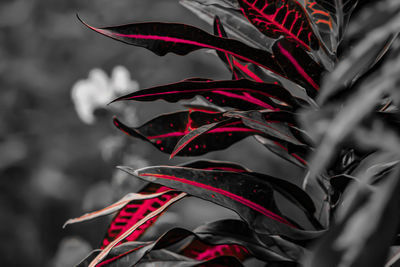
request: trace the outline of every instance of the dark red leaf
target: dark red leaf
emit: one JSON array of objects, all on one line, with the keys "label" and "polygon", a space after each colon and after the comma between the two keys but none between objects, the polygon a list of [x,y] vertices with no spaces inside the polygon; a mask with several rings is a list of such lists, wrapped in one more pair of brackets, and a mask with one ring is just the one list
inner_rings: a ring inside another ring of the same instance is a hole
[{"label": "dark red leaf", "polygon": [[[163,152],[170,154],[173,152],[180,139],[200,127],[214,122],[225,121],[227,118],[223,116],[223,113],[211,113],[196,111],[183,111],[162,115],[137,128],[132,128],[125,125],[116,119],[114,119],[114,125],[129,135],[140,138],[151,143],[157,148]],[[179,153],[180,156],[192,156],[201,155],[216,150],[224,149],[248,136],[260,132],[246,127],[238,120],[233,124],[226,124],[221,127],[211,130],[197,137],[195,141],[181,149]]]},{"label": "dark red leaf", "polygon": [[[233,80],[237,80],[241,78],[245,78],[243,76],[237,69],[234,65],[232,55],[228,54],[229,53],[224,53],[220,51],[216,51],[218,56],[230,70],[232,74],[232,78]],[[227,35],[221,21],[220,20],[218,16],[216,16],[214,20],[213,29],[214,27],[214,35],[221,37],[227,38]]]},{"label": "dark red leaf", "polygon": [[207,171],[181,167],[169,167],[158,166],[141,169],[136,171],[128,167],[118,167],[127,172],[144,180],[157,183],[183,191],[189,194],[215,203],[235,211],[257,231],[261,233],[269,233],[283,235],[295,239],[310,239],[320,234],[320,232],[300,230],[280,214],[276,206],[272,188],[268,181],[263,178],[249,174],[219,171]]},{"label": "dark red leaf", "polygon": [[[111,242],[148,214],[163,205],[163,203],[168,202],[172,198],[178,195],[180,192],[169,192],[161,196],[153,199],[143,200],[138,200],[132,201],[119,211],[117,215],[113,219],[108,228],[106,235],[102,241],[101,248],[105,247]],[[124,240],[124,242],[137,240],[158,218],[161,215],[154,217],[141,226],[129,236]],[[145,188],[140,191],[140,193],[147,194],[166,191],[171,189],[157,184],[148,184]]]},{"label": "dark red leaf", "polygon": [[273,38],[279,38],[280,36],[284,36],[296,42],[309,51],[312,49],[317,51],[319,48],[319,43],[318,39],[314,33],[307,15],[302,6],[296,1],[270,0],[238,0],[243,13],[258,29],[266,35]]},{"label": "dark red leaf", "polygon": [[273,45],[273,50],[278,62],[287,75],[292,79],[298,81],[306,90],[309,96],[314,97],[319,89],[320,80],[324,69],[317,63],[304,51],[296,44],[285,39],[281,39]]},{"label": "dark red leaf", "polygon": [[[276,239],[270,236],[258,235],[247,226],[247,224],[239,220],[222,220],[203,225],[197,228],[193,232],[180,228],[174,228],[163,234],[160,238],[153,242],[129,242],[113,248],[107,257],[99,266],[109,265],[106,266],[115,266],[112,264],[123,263],[136,264],[147,252],[163,249],[179,242],[191,236],[209,246],[228,245],[240,246],[242,251],[246,250],[246,254],[249,253],[259,259],[270,262],[290,263],[298,260],[304,252],[302,248],[288,241],[281,239]],[[84,259],[78,266],[80,267],[87,266],[100,251],[95,250]]]},{"label": "dark red leaf", "polygon": [[185,55],[193,51],[204,48],[217,50],[231,55],[245,61],[250,62],[263,67],[279,75],[283,75],[282,71],[275,61],[272,54],[263,50],[251,47],[239,41],[232,39],[218,37],[210,34],[198,28],[189,25],[174,23],[151,22],[147,23],[138,23],[102,28],[95,28],[83,22],[86,26],[95,31],[109,37],[120,41],[129,44],[146,48],[158,55],[163,56],[169,52],[181,55]]},{"label": "dark red leaf", "polygon": [[[201,81],[187,80],[176,83],[158,86],[138,91],[118,98],[114,101],[126,100],[145,101],[153,101],[161,99],[170,102],[176,102],[180,100],[193,98],[197,95],[200,95],[213,104],[220,106],[227,106],[243,110],[262,109],[269,109],[273,110],[282,109],[289,109],[288,104],[293,108],[298,108],[300,105],[300,101],[289,93],[286,89],[276,84],[255,82],[245,79],[241,79],[236,81],[232,80],[212,81]],[[272,98],[287,104],[280,105],[270,99]]]}]

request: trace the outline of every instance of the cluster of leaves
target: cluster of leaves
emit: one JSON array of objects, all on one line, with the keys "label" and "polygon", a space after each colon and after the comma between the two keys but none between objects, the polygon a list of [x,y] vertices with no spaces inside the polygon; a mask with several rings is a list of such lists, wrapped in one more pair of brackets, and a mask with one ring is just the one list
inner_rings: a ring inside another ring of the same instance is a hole
[{"label": "cluster of leaves", "polygon": [[[111,223],[99,250],[94,251],[78,266],[140,266],[152,263],[158,266],[242,266],[246,259],[255,258],[271,266],[394,266],[399,264],[397,255],[388,261],[390,247],[395,246],[399,223],[400,187],[398,160],[400,151],[398,103],[399,99],[400,43],[397,39],[397,32],[400,27],[400,1],[385,0],[368,7],[368,0],[358,4],[356,0],[182,0],[181,4],[214,26],[213,35],[193,26],[174,23],[148,22],[101,28],[88,27],[99,33],[125,43],[146,48],[161,56],[170,53],[184,55],[199,49],[212,49],[232,74],[232,79],[215,81],[205,78],[191,78],[176,83],[148,88],[120,97],[114,101],[149,101],[162,100],[173,102],[197,98],[196,102],[185,103],[185,110],[159,116],[139,127],[133,128],[114,118],[114,125],[127,134],[150,143],[162,152],[182,156],[195,156],[226,148],[248,136],[253,136],[264,147],[305,170],[305,177],[278,178],[255,172],[232,162],[200,160],[177,166],[154,166],[136,170],[124,165],[120,169],[148,183],[138,192],[130,194],[107,208],[67,221],[74,224],[118,211]],[[242,220],[222,220],[206,224],[193,230],[173,228],[151,243],[137,240],[170,205],[187,196],[197,197],[235,211]],[[292,214],[282,213],[281,205],[289,205],[297,211]],[[358,13],[347,28],[350,17],[355,7]],[[297,185],[303,180],[303,189]]]}]

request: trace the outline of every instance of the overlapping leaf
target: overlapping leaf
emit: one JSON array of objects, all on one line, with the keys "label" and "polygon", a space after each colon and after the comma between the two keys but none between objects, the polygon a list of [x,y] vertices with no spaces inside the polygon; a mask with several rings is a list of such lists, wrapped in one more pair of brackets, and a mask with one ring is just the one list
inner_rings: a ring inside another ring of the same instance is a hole
[{"label": "overlapping leaf", "polygon": [[320,79],[323,72],[323,68],[317,63],[304,51],[300,47],[294,43],[285,39],[281,39],[273,45],[273,51],[279,64],[285,72],[291,79],[296,81],[305,88],[309,96],[314,97],[319,90]]},{"label": "overlapping leaf", "polygon": [[[147,215],[161,206],[180,193],[175,191],[173,192],[168,192],[156,198],[141,201],[135,200],[128,203],[118,212],[111,222],[103,239],[101,244],[101,248],[104,248],[114,240]],[[152,226],[159,216],[155,216],[142,225],[130,235],[123,240],[124,242],[137,240],[148,228]],[[155,184],[149,184],[140,192],[148,194],[169,191],[171,189]]]},{"label": "overlapping leaf", "polygon": [[310,25],[309,18],[300,4],[295,1],[255,0],[238,0],[242,11],[247,18],[264,34],[273,38],[279,38],[281,35],[294,41],[309,51],[312,49],[317,51],[319,48],[319,42]]},{"label": "overlapping leaf", "polygon": [[317,3],[330,13],[331,15],[334,19],[335,20],[338,27],[337,37],[339,43],[342,39],[345,31],[350,17],[352,12],[357,4],[358,0],[313,0]]},{"label": "overlapping leaf", "polygon": [[[113,101],[125,100],[146,101],[153,101],[161,99],[170,102],[176,102],[185,99],[191,99],[198,95],[202,96],[215,105],[236,108],[243,110],[260,109],[270,109],[274,110],[281,109],[288,109],[287,104],[294,108],[300,107],[300,101],[289,93],[286,89],[276,84],[270,83],[264,83],[256,82],[245,79],[239,80],[204,81],[194,80],[186,80],[176,83],[158,86],[138,91],[120,97]],[[273,101],[272,98],[286,104],[281,105]]]},{"label": "overlapping leaf", "polygon": [[187,192],[187,193],[210,201],[231,209],[235,211],[259,232],[281,234],[296,239],[309,239],[321,234],[318,232],[300,230],[281,215],[275,204],[272,194],[273,190],[266,178],[262,178],[252,175],[238,173],[218,171],[207,171],[188,168],[176,167],[162,167],[158,166],[141,169],[136,171],[128,167],[119,167],[123,170],[137,177],[147,181],[158,183],[180,190]]},{"label": "overlapping leaf", "polygon": [[223,1],[207,0],[181,0],[180,2],[183,6],[191,11],[212,26],[215,16],[218,16],[226,28],[229,35],[253,47],[261,49],[265,49],[272,45],[273,40],[267,37],[263,34],[244,17],[239,10],[239,7],[232,5],[224,5]]},{"label": "overlapping leaf", "polygon": [[[351,51],[347,53],[343,60],[337,65],[334,71],[327,76],[323,83],[323,89],[318,99],[321,104],[327,101],[328,97],[333,97],[338,91],[344,87],[349,86],[357,79],[376,64],[387,51],[395,39],[399,31],[400,26],[400,16],[398,11],[400,10],[400,3],[397,1],[388,0],[384,2],[387,4],[385,9],[375,7],[371,7],[374,11],[373,16],[371,16],[371,20],[376,16],[384,19],[379,20],[380,24],[375,26],[372,30],[368,31],[366,24],[363,33],[368,32],[366,36],[359,41]],[[378,9],[380,12],[376,13]]]},{"label": "overlapping leaf", "polygon": [[[126,243],[112,249],[110,253],[100,265],[115,266],[132,266],[139,262],[149,253],[159,251],[190,237],[194,237],[196,242],[207,246],[211,249],[219,248],[219,253],[213,255],[209,251],[208,260],[217,259],[222,256],[234,256],[242,260],[250,254],[258,258],[266,261],[288,263],[293,262],[301,256],[302,248],[295,245],[286,246],[271,237],[261,237],[264,241],[252,231],[248,227],[244,222],[237,220],[223,220],[200,226],[192,232],[181,228],[175,228],[170,230],[164,234],[154,242],[132,242]],[[87,266],[100,251],[94,251],[78,265],[80,267]],[[179,253],[187,256],[186,260],[198,258],[194,251],[189,251],[189,246]],[[163,257],[162,260],[166,261],[168,257]]]},{"label": "overlapping leaf", "polygon": [[[227,118],[223,116],[223,113],[214,113],[195,111],[182,111],[173,113],[162,115],[137,128],[132,128],[125,125],[116,119],[114,119],[115,126],[131,136],[140,138],[151,143],[161,151],[166,153],[171,154],[181,138],[191,133],[200,127],[204,127],[208,129],[208,125],[214,122],[225,121]],[[184,156],[193,156],[205,154],[211,151],[224,149],[248,136],[259,133],[259,131],[246,127],[238,121],[225,124],[221,127],[210,130],[199,136],[193,141],[180,150],[179,155]]]}]

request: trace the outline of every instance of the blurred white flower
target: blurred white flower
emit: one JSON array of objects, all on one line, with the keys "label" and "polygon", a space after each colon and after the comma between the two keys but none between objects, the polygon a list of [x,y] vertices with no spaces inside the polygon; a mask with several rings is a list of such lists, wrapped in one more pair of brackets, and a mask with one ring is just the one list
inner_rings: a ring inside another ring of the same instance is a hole
[{"label": "blurred white flower", "polygon": [[134,91],[138,89],[138,82],[131,80],[129,71],[124,66],[115,66],[110,77],[102,70],[97,68],[90,71],[87,79],[77,81],[72,88],[71,92],[71,96],[75,106],[76,112],[82,121],[88,124],[93,124],[95,120],[94,111],[98,108],[103,107],[118,96]]}]

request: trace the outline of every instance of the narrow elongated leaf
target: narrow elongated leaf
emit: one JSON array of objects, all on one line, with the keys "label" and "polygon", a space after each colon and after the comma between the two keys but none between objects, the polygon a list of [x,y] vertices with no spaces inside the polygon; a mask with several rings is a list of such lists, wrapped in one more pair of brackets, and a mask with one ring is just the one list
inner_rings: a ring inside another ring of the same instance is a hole
[{"label": "narrow elongated leaf", "polygon": [[291,223],[281,215],[274,202],[271,186],[267,182],[257,177],[239,173],[218,171],[207,171],[188,168],[176,167],[151,167],[142,169],[135,171],[128,167],[119,167],[123,170],[137,177],[147,181],[158,183],[180,190],[187,192],[188,194],[196,196],[233,210],[259,232],[281,234],[296,239],[310,239],[320,234],[320,232],[299,230]]},{"label": "narrow elongated leaf", "polygon": [[255,82],[245,79],[241,79],[236,81],[232,80],[212,81],[186,81],[158,86],[138,91],[120,97],[113,101],[127,100],[144,101],[153,101],[161,99],[170,102],[176,102],[180,100],[193,98],[198,95],[202,96],[212,103],[219,106],[226,106],[236,108],[243,110],[260,109],[270,109],[275,110],[289,108],[286,106],[280,105],[270,99],[272,98],[282,102],[294,108],[300,107],[300,102],[284,88],[276,84]]},{"label": "narrow elongated leaf", "polygon": [[244,15],[264,34],[273,38],[277,38],[284,36],[296,42],[309,51],[312,49],[317,51],[319,48],[319,42],[310,25],[309,19],[302,6],[298,2],[294,1],[255,0],[238,0]]},{"label": "narrow elongated leaf", "polygon": [[304,143],[294,136],[288,123],[282,120],[285,116],[289,118],[289,113],[263,113],[256,111],[251,111],[247,112],[228,112],[225,116],[236,118],[240,118],[246,126],[259,131],[263,133],[267,136],[276,139],[291,143],[295,145],[304,145]]},{"label": "narrow elongated leaf", "polygon": [[240,220],[236,220],[228,219],[205,224],[205,225],[200,226],[193,231],[196,235],[197,239],[207,244],[237,244],[245,248],[255,257],[261,260],[272,262],[289,262],[298,260],[304,253],[304,249],[288,241],[281,241],[273,236],[259,235],[251,229],[250,229],[246,223]]},{"label": "narrow elongated leaf", "polygon": [[146,215],[144,218],[140,219],[137,223],[133,225],[128,229],[107,245],[94,259],[90,262],[89,267],[94,267],[103,260],[114,247],[129,236],[142,225],[160,214],[171,205],[177,201],[183,198],[188,194],[185,193],[180,193],[172,198],[168,201],[162,204],[164,205]]},{"label": "narrow elongated leaf", "polygon": [[239,59],[259,65],[278,75],[284,75],[282,71],[275,61],[271,53],[260,49],[253,48],[239,41],[231,39],[218,37],[210,34],[198,28],[188,25],[173,23],[150,22],[146,23],[138,23],[102,28],[95,28],[83,22],[86,26],[95,31],[109,37],[128,44],[146,48],[158,55],[163,56],[169,52],[181,55],[185,55],[193,51],[204,48],[217,50],[222,52],[231,54]]},{"label": "narrow elongated leaf", "polygon": [[157,251],[152,251],[143,258],[136,266],[141,267],[146,267],[150,264],[154,266],[165,267],[185,267],[204,266],[206,267],[223,266],[244,267],[241,263],[236,257],[228,256],[222,256],[207,260],[198,261],[164,250],[159,250]]},{"label": "narrow elongated leaf", "polygon": [[[103,248],[107,246],[116,239],[127,231],[131,227],[141,220],[148,214],[156,210],[171,199],[179,194],[180,192],[173,191],[169,188],[155,184],[149,184],[140,192],[146,194],[159,195],[157,198],[138,200],[133,200],[126,204],[124,206],[116,215],[111,222],[103,239],[101,246]],[[135,241],[157,220],[158,216],[155,216],[143,224],[133,233],[125,238],[123,241]]]},{"label": "narrow elongated leaf", "polygon": [[148,194],[138,193],[130,193],[125,196],[121,199],[113,204],[107,207],[97,211],[87,213],[77,218],[70,219],[63,225],[63,229],[66,225],[91,220],[103,216],[105,216],[117,211],[125,207],[129,203],[135,201],[147,200],[156,198],[168,193],[172,192],[173,190],[165,188],[164,187],[165,191],[160,188],[159,192],[153,193],[148,193],[149,189],[144,191]]},{"label": "narrow elongated leaf", "polygon": [[201,159],[203,160],[198,160],[183,164],[182,166],[190,168],[200,169],[207,170],[220,170],[224,171],[241,172],[249,172],[250,170],[236,163],[221,161],[211,160],[207,160]]},{"label": "narrow elongated leaf", "polygon": [[[181,138],[191,133],[200,127],[205,126],[198,131],[209,129],[207,124],[220,121],[225,121],[227,118],[220,113],[210,113],[195,111],[183,111],[160,116],[137,128],[131,128],[114,119],[115,126],[131,136],[140,138],[151,143],[156,147],[163,152],[171,154]],[[191,142],[190,145],[186,145],[179,150],[179,156],[192,156],[201,155],[212,151],[224,149],[248,136],[258,133],[260,132],[245,126],[239,121],[225,124],[221,127],[210,130],[201,135],[196,137],[195,142]],[[192,134],[196,135],[197,131]]]},{"label": "narrow elongated leaf", "polygon": [[293,78],[296,77],[295,80],[299,82],[306,90],[309,96],[314,97],[319,89],[320,80],[323,72],[323,68],[317,63],[304,51],[300,47],[289,41],[285,39],[281,39],[274,44],[273,48],[274,54],[277,58],[278,62],[287,75]]},{"label": "narrow elongated leaf", "polygon": [[[222,131],[225,129],[229,132],[227,136],[233,136],[233,134],[237,135],[239,132],[239,135],[243,135],[244,131],[248,135],[256,133],[259,133],[259,131],[251,129],[244,127],[240,121],[230,120],[227,120],[219,122],[204,125],[193,130],[187,134],[179,140],[170,156],[170,159],[176,155],[187,146],[190,145],[195,148],[199,146],[199,142],[198,138],[202,137],[204,138],[206,133],[212,134],[214,132]],[[221,140],[224,142],[230,142],[230,140]]]},{"label": "narrow elongated leaf", "polygon": [[[179,254],[173,253],[162,248],[167,247],[192,236],[199,240],[204,239],[202,234],[198,235],[196,233],[180,228],[174,228],[163,234],[160,238],[153,242],[130,242],[119,246],[112,249],[107,257],[98,266],[120,267],[139,266],[144,263],[151,264],[156,264],[156,266],[181,266],[180,264],[184,264],[183,266],[197,266],[203,263],[201,266],[209,266],[208,261],[213,266],[211,263],[218,264],[222,264],[216,266],[242,266],[239,260],[227,253],[216,255],[207,259],[199,260]],[[85,267],[101,252],[95,250],[84,259],[77,267]],[[226,247],[235,246],[240,247],[231,241],[227,241],[227,245],[219,245],[218,243],[225,241],[226,237],[216,237],[213,241],[215,245],[210,245],[211,247],[226,246]],[[243,255],[248,255],[248,252],[240,246]],[[238,241],[246,244],[248,244],[244,241]]]},{"label": "narrow elongated leaf", "polygon": [[[222,51],[216,51],[218,56],[224,63],[230,71],[232,74],[232,78],[233,80],[237,80],[241,78],[244,78],[242,74],[237,69],[234,65],[233,58],[230,54],[221,52]],[[228,37],[226,33],[223,25],[218,16],[216,16],[214,20],[213,26],[214,30],[214,35],[221,37],[227,38]]]}]

